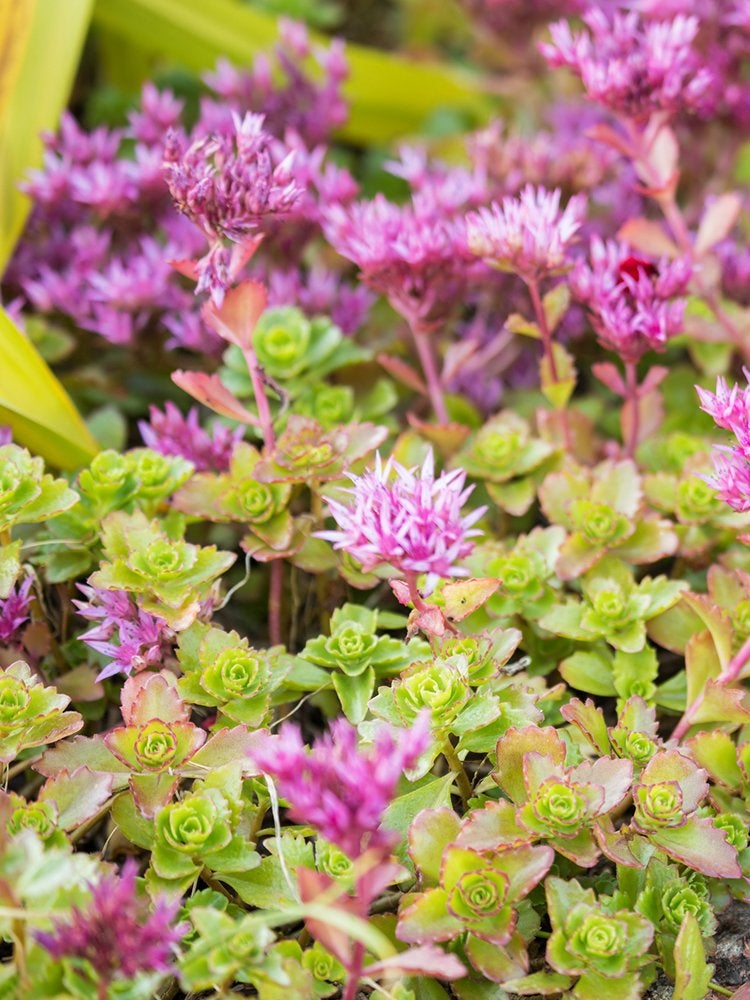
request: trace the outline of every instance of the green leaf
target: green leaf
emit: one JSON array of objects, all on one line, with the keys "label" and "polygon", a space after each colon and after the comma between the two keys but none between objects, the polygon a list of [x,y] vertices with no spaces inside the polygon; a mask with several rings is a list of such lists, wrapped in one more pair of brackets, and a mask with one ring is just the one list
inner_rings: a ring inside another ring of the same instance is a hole
[{"label": "green leaf", "polygon": [[540,362],[540,382],[542,393],[555,409],[561,410],[565,408],[576,386],[577,374],[574,361],[569,352],[559,343],[553,341],[552,350],[555,367],[554,375],[548,356],[544,356]]},{"label": "green leaf", "polygon": [[0,599],[7,598],[20,572],[20,559],[21,539],[14,542],[5,544],[0,550]]},{"label": "green leaf", "polygon": [[0,370],[0,423],[10,425],[16,440],[57,467],[71,469],[87,464],[99,449],[95,440],[84,423],[64,389],[36,350],[11,320],[5,311],[0,308],[0,355],[2,359]]},{"label": "green leaf", "polygon": [[457,839],[461,826],[459,818],[453,810],[449,808],[423,810],[418,814],[412,823],[408,833],[410,857],[423,876],[429,881],[437,884],[439,882],[443,856],[448,845]]},{"label": "green leaf", "polygon": [[674,993],[674,1000],[702,1000],[710,993],[709,988],[714,966],[707,964],[701,932],[696,919],[692,913],[686,913],[674,946],[674,959],[676,974]]},{"label": "green leaf", "polygon": [[425,809],[438,809],[450,806],[450,795],[454,777],[451,772],[441,777],[427,781],[419,787],[396,798],[388,807],[383,816],[383,825],[389,829],[396,831],[402,838],[395,852],[399,860],[406,865],[411,865],[407,852],[407,837],[409,829],[416,816]]},{"label": "green leaf", "polygon": [[[277,19],[234,0],[213,0],[209,6],[204,0],[97,0],[94,12],[95,23],[139,51],[144,51],[162,60],[198,71],[211,68],[220,55],[244,66],[256,52],[267,50],[277,39]],[[475,121],[487,119],[493,107],[470,74],[437,64],[349,44],[346,50],[352,73],[345,85],[345,96],[351,103],[350,117],[340,134],[350,142],[385,143],[397,137],[420,131],[434,114],[436,107],[455,110]],[[313,33],[314,41],[323,40]]]},{"label": "green leaf", "polygon": [[613,680],[611,655],[603,649],[598,650],[580,651],[574,653],[560,664],[560,673],[568,684],[575,689],[602,697],[614,696],[617,692]]},{"label": "green leaf", "polygon": [[345,716],[352,724],[357,725],[362,722],[367,713],[367,705],[374,692],[375,684],[375,673],[372,666],[368,666],[364,672],[358,676],[349,676],[340,672],[332,673],[333,686],[339,698]]},{"label": "green leaf", "polygon": [[[91,14],[93,0],[68,0],[64,3],[43,3],[32,0],[14,0],[0,8],[0,159],[0,277],[21,232],[30,206],[29,199],[19,191],[18,184],[27,169],[42,162],[41,131],[55,127],[68,99]],[[36,407],[46,398],[45,393],[41,391],[31,396]]]}]

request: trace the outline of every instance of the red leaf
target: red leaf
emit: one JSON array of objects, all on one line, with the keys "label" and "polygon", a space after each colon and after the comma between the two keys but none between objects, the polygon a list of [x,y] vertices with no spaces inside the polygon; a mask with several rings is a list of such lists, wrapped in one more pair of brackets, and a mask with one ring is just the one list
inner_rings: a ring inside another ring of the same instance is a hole
[{"label": "red leaf", "polygon": [[599,362],[592,365],[592,371],[596,378],[617,395],[624,396],[626,392],[626,387],[622,376],[614,364],[607,362]]},{"label": "red leaf", "polygon": [[403,973],[409,975],[420,975],[447,980],[459,979],[467,974],[467,970],[455,955],[447,953],[435,945],[423,945],[408,950],[375,963],[366,967],[365,972],[368,976],[378,977],[386,973]]},{"label": "red leaf", "polygon": [[188,372],[181,370],[175,370],[171,376],[173,382],[199,402],[220,415],[236,420],[242,423],[260,426],[257,417],[244,407],[242,403],[232,394],[217,375],[200,372]]},{"label": "red leaf", "polygon": [[737,220],[742,207],[742,200],[736,192],[729,192],[718,197],[707,208],[704,212],[699,226],[694,246],[695,255],[700,257],[728,235]]},{"label": "red leaf", "polygon": [[257,281],[246,280],[228,291],[221,306],[217,307],[213,301],[206,302],[202,310],[202,315],[207,324],[224,339],[234,344],[244,352],[252,349],[252,334],[260,316],[267,306],[267,293],[265,287]]},{"label": "red leaf", "polygon": [[381,366],[396,379],[414,391],[427,396],[427,388],[421,377],[414,369],[401,359],[395,356],[384,353],[379,353],[375,358]]}]

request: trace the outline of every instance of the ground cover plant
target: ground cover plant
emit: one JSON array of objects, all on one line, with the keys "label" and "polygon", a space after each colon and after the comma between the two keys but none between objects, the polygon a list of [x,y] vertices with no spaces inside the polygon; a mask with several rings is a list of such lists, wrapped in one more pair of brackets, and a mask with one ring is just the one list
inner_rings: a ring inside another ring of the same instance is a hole
[{"label": "ground cover plant", "polygon": [[[750,172],[750,6],[743,0],[468,0],[456,8],[413,1],[369,21],[356,4],[220,3],[208,22],[193,1],[115,0],[99,4],[70,108],[44,137],[44,158],[19,180],[30,211],[3,274],[0,337],[0,997],[136,1000],[243,995],[269,1000],[462,1000],[747,996],[748,955],[718,961],[728,924],[748,919],[750,863],[750,299],[747,184]],[[441,71],[414,59],[414,86],[433,80],[435,93],[378,100],[361,75],[370,58],[400,79],[406,56],[345,45],[335,31],[443,59]],[[243,66],[222,60],[199,76],[175,64],[196,70],[220,24],[271,26],[279,37]],[[23,22],[7,15],[5,34],[22,51]],[[11,135],[0,92],[0,139]]]}]

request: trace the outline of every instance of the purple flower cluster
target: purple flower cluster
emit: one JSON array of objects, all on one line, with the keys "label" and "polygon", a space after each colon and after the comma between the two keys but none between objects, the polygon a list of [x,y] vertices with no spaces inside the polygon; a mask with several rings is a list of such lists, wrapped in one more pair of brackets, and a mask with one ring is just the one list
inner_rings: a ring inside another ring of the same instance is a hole
[{"label": "purple flower cluster", "polygon": [[[308,268],[274,266],[267,269],[265,275],[269,306],[281,306],[294,303],[311,318],[320,315],[330,316],[336,326],[346,334],[352,335],[363,325],[374,300],[373,294],[363,285],[353,286],[344,281],[340,274],[317,262]],[[263,278],[264,270],[255,267],[256,277]]]},{"label": "purple flower cluster", "polygon": [[702,409],[712,417],[718,427],[731,432],[736,439],[732,446],[716,445],[713,456],[714,474],[704,478],[716,490],[718,497],[736,511],[742,513],[750,511],[750,371],[743,369],[748,385],[743,388],[736,384],[730,389],[723,378],[717,378],[716,394],[696,386]]},{"label": "purple flower cluster", "polygon": [[630,251],[624,244],[594,238],[591,243],[589,263],[579,261],[571,275],[570,284],[574,296],[588,307],[596,335],[603,346],[616,352],[624,361],[635,362],[648,350],[663,351],[669,339],[682,331],[685,301],[675,297],[685,292],[692,273],[692,263],[685,258],[669,261],[665,259],[654,262],[632,256]]},{"label": "purple flower cluster", "polygon": [[203,231],[210,244],[210,250],[196,264],[198,280],[196,291],[207,291],[220,307],[225,292],[250,254],[234,253],[227,242],[254,247],[254,241],[273,220],[290,216],[299,203],[303,190],[296,181],[292,168],[294,152],[285,152],[280,156],[271,134],[264,130],[264,115],[248,113],[242,117],[233,114],[231,132],[215,132],[189,140],[175,130],[168,135],[164,155],[164,171],[169,191],[178,209]]},{"label": "purple flower cluster", "polygon": [[474,549],[472,539],[482,532],[473,527],[488,509],[483,505],[462,516],[461,510],[474,487],[465,488],[466,473],[462,470],[444,472],[436,479],[434,473],[434,457],[431,449],[420,471],[408,470],[392,459],[383,465],[378,454],[374,468],[360,476],[351,474],[353,503],[348,505],[327,497],[330,512],[339,529],[319,532],[317,536],[332,541],[336,549],[343,549],[361,564],[366,573],[381,564],[387,564],[405,575],[427,574],[426,593],[431,592],[439,578],[467,575],[467,571],[457,565]]},{"label": "purple flower cluster", "polygon": [[167,973],[172,969],[176,946],[189,929],[189,924],[172,925],[181,903],[160,896],[149,913],[147,900],[139,900],[136,890],[137,863],[129,858],[125,863],[120,876],[106,874],[92,889],[91,901],[85,910],[74,907],[69,922],[55,921],[52,932],[36,932],[36,939],[57,962],[65,958],[87,961],[102,982],[108,984],[117,979],[129,979],[141,972]]},{"label": "purple flower cluster", "polygon": [[73,600],[74,604],[82,617],[98,624],[79,636],[80,640],[112,660],[98,675],[97,680],[102,680],[120,673],[128,677],[133,671],[138,672],[150,666],[160,666],[171,652],[174,636],[171,630],[162,619],[141,610],[130,595],[122,591],[101,589],[79,584],[79,588],[86,597],[87,601]]},{"label": "purple flower cluster", "polygon": [[685,110],[707,112],[707,101],[715,85],[714,75],[703,63],[694,45],[699,28],[699,18],[679,15],[670,20],[646,21],[637,11],[608,13],[600,8],[592,6],[583,17],[587,30],[574,32],[566,20],[551,25],[552,43],[543,43],[540,49],[551,66],[567,66],[580,77],[587,95],[619,116],[635,123],[644,123],[656,112],[671,114]]},{"label": "purple flower cluster", "polygon": [[559,273],[567,267],[567,251],[579,232],[585,214],[586,200],[581,194],[572,197],[563,211],[560,206],[561,192],[527,185],[517,197],[506,197],[500,202],[469,214],[467,218],[468,242],[472,251],[497,267],[515,272],[528,283],[534,283],[545,277]]},{"label": "purple flower cluster", "polygon": [[7,645],[16,642],[18,630],[29,620],[30,608],[33,598],[30,592],[33,582],[33,577],[29,576],[19,585],[14,585],[6,599],[0,599],[0,644]]},{"label": "purple flower cluster", "polygon": [[142,440],[147,447],[164,455],[184,457],[192,462],[197,471],[227,472],[229,468],[234,446],[243,437],[244,427],[231,429],[216,421],[210,433],[200,426],[197,407],[192,407],[185,417],[173,402],[167,401],[163,412],[153,405],[149,407],[149,421],[139,421],[138,425]]},{"label": "purple flower cluster", "polygon": [[363,280],[371,289],[386,296],[391,305],[409,324],[413,331],[423,333],[440,327],[454,310],[465,289],[471,257],[466,244],[465,226],[462,219],[445,211],[445,204],[434,197],[434,188],[427,193],[416,192],[409,203],[397,205],[379,194],[372,200],[354,202],[348,205],[332,204],[327,211],[324,226],[325,235],[336,250],[358,266]]},{"label": "purple flower cluster", "polygon": [[[206,254],[206,233],[175,208],[163,171],[164,137],[171,132],[167,172],[184,208],[207,228],[213,245],[202,264],[203,282],[221,291],[221,280],[244,267],[250,248],[226,246],[224,240],[241,239],[263,219],[266,232],[290,191],[297,189],[302,226],[284,226],[283,269],[296,267],[307,240],[319,234],[320,202],[353,197],[357,190],[348,172],[324,163],[325,141],[347,116],[341,88],[347,73],[343,44],[335,40],[326,47],[312,46],[303,26],[281,21],[281,40],[272,57],[259,56],[250,70],[236,70],[223,63],[205,78],[209,93],[201,101],[200,116],[189,135],[182,127],[182,103],[171,93],[146,84],[139,108],[131,112],[126,129],[98,128],[87,134],[70,115],[64,116],[59,133],[46,136],[44,168],[31,174],[25,186],[35,205],[23,239],[3,279],[9,301],[15,296],[42,314],[58,314],[118,345],[129,345],[144,336],[166,331],[167,346],[214,353],[220,340],[201,318],[201,301],[180,274],[198,277],[193,266],[173,267],[170,262],[192,262]],[[278,248],[271,239],[266,255],[268,272],[277,266]],[[233,178],[212,169],[228,159]],[[280,178],[291,169],[290,151],[294,153],[294,173],[283,186]],[[301,66],[317,62],[318,74]],[[257,111],[264,115],[262,131],[257,122]]]},{"label": "purple flower cluster", "polygon": [[365,752],[357,746],[357,730],[342,718],[331,723],[330,732],[317,740],[310,751],[306,747],[298,727],[288,723],[281,726],[279,735],[265,737],[265,745],[259,745],[252,753],[254,763],[277,783],[280,795],[290,803],[290,815],[295,821],[312,825],[322,837],[336,845],[354,860],[369,849],[387,855],[398,838],[392,831],[381,828],[383,814],[394,796],[397,784],[404,770],[413,767],[430,743],[430,722],[428,713],[419,718],[410,730],[395,730],[385,726],[379,730],[372,745]]}]

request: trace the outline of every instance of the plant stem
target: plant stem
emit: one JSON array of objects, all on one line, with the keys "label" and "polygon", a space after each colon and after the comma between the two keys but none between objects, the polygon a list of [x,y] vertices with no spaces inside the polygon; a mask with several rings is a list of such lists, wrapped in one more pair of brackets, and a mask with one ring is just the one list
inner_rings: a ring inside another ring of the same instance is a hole
[{"label": "plant stem", "polygon": [[639,431],[639,404],[636,362],[624,360],[626,383],[626,402],[630,404],[630,418],[627,425],[623,427],[623,435],[627,458],[634,458],[638,443]]},{"label": "plant stem", "polygon": [[443,394],[443,390],[438,372],[430,334],[420,333],[417,328],[411,327],[418,355],[427,387],[428,393],[434,413],[441,424],[449,424],[449,418]]},{"label": "plant stem", "polygon": [[427,609],[427,605],[421,596],[418,589],[416,580],[417,578],[415,573],[408,572],[406,574],[406,580],[409,590],[409,595],[415,609],[419,611],[423,611]]},{"label": "plant stem", "polygon": [[468,808],[469,801],[473,794],[472,786],[464,767],[455,749],[448,738],[446,739],[441,751],[445,759],[456,778],[459,791],[464,807]]},{"label": "plant stem", "polygon": [[[736,680],[750,660],[750,637],[748,637],[738,652],[731,660],[716,679],[715,684],[725,686]],[[672,737],[680,742],[690,728],[694,718],[704,701],[707,692],[705,687],[688,707],[672,733]]]},{"label": "plant stem", "polygon": [[[526,283],[528,288],[536,320],[541,336],[544,353],[548,363],[551,377],[555,384],[560,381],[554,353],[553,342],[537,281],[527,279]],[[561,426],[565,445],[569,452],[572,448],[572,442],[567,410],[560,410]]]},{"label": "plant stem", "polygon": [[275,448],[275,436],[272,417],[265,390],[265,385],[260,367],[254,352],[250,349],[245,349],[243,353],[249,372],[251,380],[265,447],[270,452]]},{"label": "plant stem", "polygon": [[270,561],[269,575],[268,618],[269,640],[272,646],[281,644],[282,638],[282,606],[283,584],[283,561],[278,558]]},{"label": "plant stem", "polygon": [[352,958],[350,967],[347,971],[347,978],[344,990],[342,994],[342,1000],[355,1000],[357,987],[360,982],[364,955],[364,947],[360,942],[356,942],[353,946],[352,953]]}]

